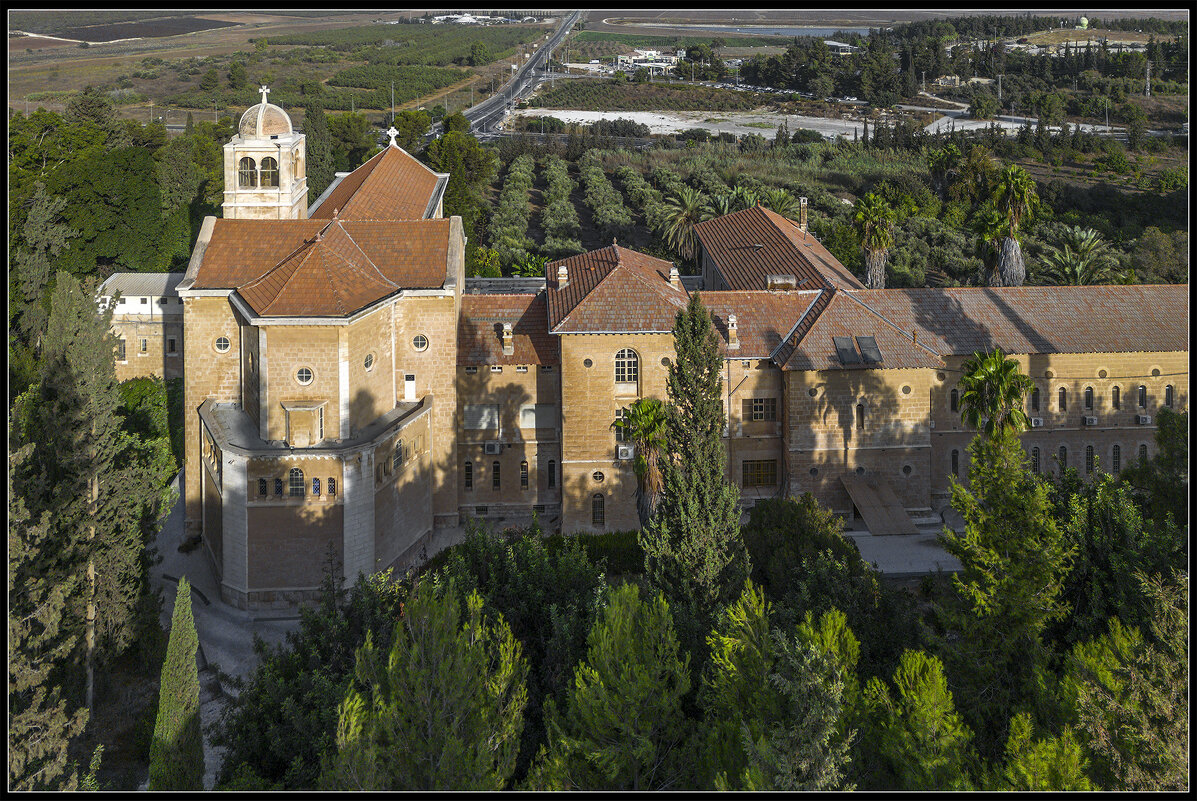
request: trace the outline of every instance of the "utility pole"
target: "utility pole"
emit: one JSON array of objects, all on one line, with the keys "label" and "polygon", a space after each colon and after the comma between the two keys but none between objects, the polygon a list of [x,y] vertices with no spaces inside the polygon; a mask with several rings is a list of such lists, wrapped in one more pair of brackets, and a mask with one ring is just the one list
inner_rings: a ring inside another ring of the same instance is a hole
[{"label": "utility pole", "polygon": [[921,70],[922,82],[922,90],[925,94],[926,90],[925,79],[925,70],[923,70],[922,72]]},{"label": "utility pole", "polygon": [[149,117],[148,121],[151,125],[153,121],[152,109],[153,107],[153,103],[151,99],[149,102],[148,113]]},{"label": "utility pole", "polygon": [[393,124],[395,114],[394,103],[394,83],[392,79],[391,84],[390,113],[391,121],[392,126]]},{"label": "utility pole", "polygon": [[1108,96],[1105,100],[1105,113],[1106,119],[1107,137],[1111,134],[1108,111],[1109,101]]},{"label": "utility pole", "polygon": [[1146,97],[1150,97],[1150,91],[1151,71],[1152,63],[1149,59],[1146,63],[1146,71],[1145,94]]},{"label": "utility pole", "polygon": [[1001,82],[1003,75],[999,73],[998,78],[998,83],[999,107],[1002,100],[1002,87]]}]

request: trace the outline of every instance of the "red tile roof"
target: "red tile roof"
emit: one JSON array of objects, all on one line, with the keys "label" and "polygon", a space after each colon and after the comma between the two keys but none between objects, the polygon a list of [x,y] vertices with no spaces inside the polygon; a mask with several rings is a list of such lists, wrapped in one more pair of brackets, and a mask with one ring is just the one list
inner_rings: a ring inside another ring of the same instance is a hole
[{"label": "red tile roof", "polygon": [[[275,316],[343,316],[378,300],[400,288],[442,288],[448,273],[451,219],[403,221],[251,220],[216,220],[197,272],[192,289],[236,289],[259,313]],[[322,231],[323,241],[315,242]]]},{"label": "red tile roof", "polygon": [[[535,294],[507,295],[493,294],[463,295],[461,299],[461,314],[458,327],[458,341],[457,361],[458,365],[559,364],[560,359],[557,339],[548,330],[545,292]],[[511,323],[513,352],[510,356],[502,352],[502,323]]]},{"label": "red tile roof", "polygon": [[750,208],[699,223],[695,229],[704,251],[712,258],[730,290],[764,290],[767,286],[766,276],[773,274],[792,274],[798,279],[800,289],[831,288],[862,289],[864,285],[830,254],[812,234],[803,231],[792,221],[760,206]]},{"label": "red tile roof", "polygon": [[415,220],[430,217],[442,192],[441,184],[447,177],[436,173],[398,146],[389,146],[339,181],[309,214],[310,219],[331,219],[335,213],[341,220]]},{"label": "red tile roof", "polygon": [[[727,358],[768,358],[794,326],[820,292],[800,290],[796,291],[733,291],[699,292],[700,301],[711,311],[714,324],[720,338],[720,351]],[[740,347],[734,350],[728,348],[727,317],[732,314],[736,315],[738,336]]]},{"label": "red tile roof", "polygon": [[1188,351],[1189,289],[1187,285],[1123,285],[891,289],[851,293],[906,332],[917,328],[919,342],[940,353],[962,355],[1000,347],[1009,354]]},{"label": "red tile roof", "polygon": [[[930,368],[943,366],[942,359],[921,342],[915,343],[909,332],[903,331],[871,310],[857,298],[864,293],[846,291],[831,291],[824,293],[830,296],[821,312],[804,320],[797,335],[789,338],[789,343],[796,339],[781,367],[788,370],[878,369]],[[882,357],[882,364],[844,364],[839,360],[833,339],[839,337],[874,336]]]},{"label": "red tile roof", "polygon": [[[548,263],[546,267],[549,328],[554,333],[571,333],[621,331],[672,331],[676,311],[685,306],[688,298],[685,288],[673,288],[669,281],[671,263],[614,244],[608,247]],[[568,268],[568,278],[565,287],[558,286],[558,266],[563,264]]]}]

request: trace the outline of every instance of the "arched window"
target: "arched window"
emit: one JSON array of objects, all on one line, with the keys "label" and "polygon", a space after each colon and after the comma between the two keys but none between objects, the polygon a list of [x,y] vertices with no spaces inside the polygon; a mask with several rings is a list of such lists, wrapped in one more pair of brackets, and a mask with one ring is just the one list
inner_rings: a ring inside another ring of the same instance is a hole
[{"label": "arched window", "polygon": [[298,468],[292,468],[289,472],[289,495],[292,497],[304,497],[305,493],[305,488],[304,475],[302,470]]},{"label": "arched window", "polygon": [[496,460],[492,464],[492,489],[496,491],[500,489],[501,481],[500,471],[501,469],[500,462]]},{"label": "arched window", "polygon": [[464,471],[463,475],[464,481],[464,489],[468,491],[473,489],[473,466],[471,461],[466,461],[464,465]]},{"label": "arched window", "polygon": [[1040,411],[1040,391],[1038,387],[1033,389],[1031,396],[1031,407],[1032,411]]},{"label": "arched window", "polygon": [[1165,395],[1164,406],[1171,408],[1173,405],[1173,399],[1174,389],[1172,385],[1167,385],[1165,388]]},{"label": "arched window", "polygon": [[528,462],[525,460],[520,462],[520,486],[521,490],[527,490],[529,487],[529,469]]},{"label": "arched window", "polygon": [[638,357],[634,350],[624,348],[615,355],[615,381],[617,384],[624,383],[630,383],[635,384],[638,380]]},{"label": "arched window", "polygon": [[1058,453],[1059,468],[1062,474],[1067,468],[1067,448],[1064,446],[1060,446]]},{"label": "arched window", "polygon": [[596,526],[605,526],[605,498],[601,493],[595,493],[592,498],[592,524]]},{"label": "arched window", "polygon": [[253,159],[248,157],[244,157],[239,160],[238,181],[239,188],[253,188],[257,186],[257,176],[256,165]]},{"label": "arched window", "polygon": [[1094,447],[1091,445],[1087,445],[1085,453],[1085,467],[1087,475],[1094,473],[1095,461]]},{"label": "arched window", "polygon": [[1147,404],[1147,389],[1145,385],[1140,385],[1138,388],[1138,406],[1141,408],[1146,408]]},{"label": "arched window", "polygon": [[1114,475],[1120,472],[1121,459],[1120,446],[1115,444],[1112,449],[1112,468]]},{"label": "arched window", "polygon": [[1141,444],[1139,448],[1139,462],[1146,462],[1148,458],[1148,449],[1146,444]]},{"label": "arched window", "polygon": [[258,481],[258,493],[259,497],[265,497],[268,493],[268,489],[267,480],[261,477]]},{"label": "arched window", "polygon": [[555,460],[549,460],[548,465],[547,488],[555,488],[556,484],[556,464]]},{"label": "arched window", "polygon": [[1038,447],[1034,447],[1031,452],[1032,462],[1032,472],[1038,474],[1041,470],[1040,458],[1041,460],[1040,450]]},{"label": "arched window", "polygon": [[1061,387],[1058,394],[1058,409],[1061,413],[1067,410],[1067,388]]},{"label": "arched window", "polygon": [[1084,408],[1087,410],[1093,410],[1093,387],[1086,387],[1084,391]]},{"label": "arched window", "polygon": [[1112,408],[1116,410],[1120,409],[1120,386],[1113,386],[1111,392]]},{"label": "arched window", "polygon": [[856,409],[856,428],[859,430],[863,430],[864,426],[864,422],[865,412],[863,404],[857,404]]},{"label": "arched window", "polygon": [[959,393],[957,389],[952,389],[950,393],[950,411],[954,412],[958,412],[959,397]]},{"label": "arched window", "polygon": [[279,184],[279,174],[277,161],[273,157],[268,157],[263,159],[261,166],[261,187],[277,187]]},{"label": "arched window", "polygon": [[959,477],[959,451],[955,449],[951,451],[951,470],[953,475]]}]

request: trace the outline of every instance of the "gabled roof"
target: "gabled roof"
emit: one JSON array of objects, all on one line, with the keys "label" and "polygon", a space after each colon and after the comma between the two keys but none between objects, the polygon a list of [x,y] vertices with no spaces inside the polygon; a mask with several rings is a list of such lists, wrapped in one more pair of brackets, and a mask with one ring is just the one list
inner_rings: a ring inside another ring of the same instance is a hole
[{"label": "gabled roof", "polygon": [[188,289],[235,289],[259,313],[272,316],[345,316],[400,289],[443,288],[450,272],[449,260],[452,219],[402,221],[240,220],[211,219],[211,237],[202,248],[197,244],[194,281]]},{"label": "gabled roof", "polygon": [[[778,353],[779,364],[786,370],[829,370],[931,368],[944,366],[938,355],[920,341],[916,343],[910,333],[902,330],[873,311],[858,299],[859,293],[847,291],[828,291],[822,310],[803,319],[798,332],[787,339],[788,353],[783,361]],[[844,364],[838,357],[833,337],[848,337],[854,339],[859,336],[873,336],[882,355],[881,364],[858,363]]]},{"label": "gabled roof", "polygon": [[346,231],[340,221],[334,220],[313,238],[306,241],[270,270],[238,287],[238,292],[255,312],[263,316],[348,315],[398,290],[400,286],[384,276]]},{"label": "gabled roof", "polygon": [[[798,320],[820,293],[820,291],[799,290],[795,291],[721,291],[700,293],[701,302],[710,310],[716,330],[720,338],[720,351],[725,358],[769,358]],[[728,348],[728,315],[736,314],[739,349]]]},{"label": "gabled roof", "polygon": [[316,202],[309,211],[309,219],[330,219],[335,215],[343,220],[414,220],[428,218],[434,213],[442,195],[449,176],[435,172],[397,145],[389,145],[354,171],[337,179]]},{"label": "gabled roof", "polygon": [[801,230],[796,223],[759,205],[696,224],[695,231],[705,252],[712,258],[730,290],[765,290],[767,286],[766,276],[774,274],[790,274],[796,277],[799,289],[835,288],[864,289],[863,284],[810,234]]},{"label": "gabled roof", "polygon": [[[688,296],[683,287],[675,288],[668,282],[672,263],[613,244],[607,247],[546,264],[549,328],[554,333],[568,333],[642,331],[671,332],[677,310],[685,306]],[[559,286],[557,276],[561,264],[567,267],[568,278],[565,287]]]},{"label": "gabled roof", "polygon": [[182,280],[186,273],[180,272],[149,273],[117,272],[112,274],[102,282],[98,290],[100,295],[111,296],[118,292],[124,297],[141,296],[177,296],[176,287]]},{"label": "gabled roof", "polygon": [[1006,353],[1040,354],[1049,353],[1144,352],[1188,351],[1189,285],[1156,285],[1120,285],[889,289],[853,293],[864,303],[905,331],[917,329],[919,342],[944,355],[966,355],[999,347]]},{"label": "gabled roof", "polygon": [[[463,294],[461,300],[461,312],[458,328],[457,365],[560,364],[560,358],[556,339],[548,332],[545,292],[534,294],[505,295],[501,294]],[[502,349],[502,331],[504,322],[512,324],[513,354],[505,355]]]}]

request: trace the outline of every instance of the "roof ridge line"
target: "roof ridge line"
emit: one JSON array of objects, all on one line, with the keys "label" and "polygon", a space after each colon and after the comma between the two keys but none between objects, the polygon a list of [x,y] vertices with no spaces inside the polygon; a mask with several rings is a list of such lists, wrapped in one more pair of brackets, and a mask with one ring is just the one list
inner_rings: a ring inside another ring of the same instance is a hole
[{"label": "roof ridge line", "polygon": [[923,343],[921,343],[907,331],[899,327],[893,322],[853,294],[858,290],[849,290],[848,295],[855,301],[913,343],[938,358],[942,359],[944,355],[933,350]]},{"label": "roof ridge line", "polygon": [[[373,262],[365,251],[360,246],[348,231],[340,224],[341,220],[333,218],[338,224],[339,229],[345,237],[363,257],[372,269],[376,272],[383,282],[395,289],[402,289],[399,285],[395,283],[385,276]],[[355,264],[339,254],[335,254],[353,269],[359,273],[363,272]]]},{"label": "roof ridge line", "polygon": [[[345,310],[346,305],[343,301],[341,291],[330,272],[322,257],[319,267],[323,270],[332,291],[335,302],[341,315],[348,314]],[[336,257],[338,254],[329,252]]]},{"label": "roof ridge line", "polygon": [[[774,357],[795,333],[812,309],[822,296],[823,292],[828,291],[834,293],[834,289],[823,288],[818,290],[818,294],[813,298],[804,311],[799,317],[786,335],[781,340],[770,355],[770,359]],[[797,341],[793,345],[797,347]]]}]

